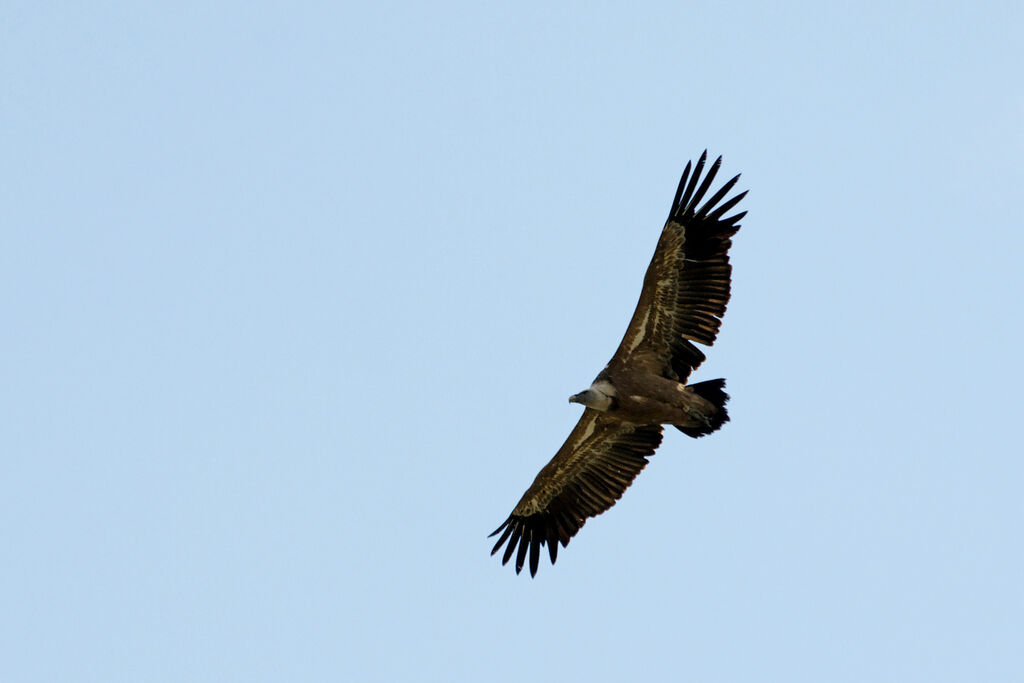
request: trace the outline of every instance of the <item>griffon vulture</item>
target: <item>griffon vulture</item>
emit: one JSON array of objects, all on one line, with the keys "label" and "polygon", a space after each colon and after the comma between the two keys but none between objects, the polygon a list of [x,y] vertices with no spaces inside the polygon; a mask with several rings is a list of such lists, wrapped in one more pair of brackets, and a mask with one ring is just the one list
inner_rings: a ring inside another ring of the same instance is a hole
[{"label": "griffon vulture", "polygon": [[500,534],[491,555],[506,545],[501,563],[506,564],[514,554],[516,573],[521,572],[528,555],[531,576],[537,573],[541,548],[546,545],[551,562],[555,563],[559,543],[564,547],[588,519],[611,508],[643,468],[662,440],[662,425],[670,424],[694,439],[712,433],[728,421],[723,378],[686,385],[687,378],[706,358],[693,342],[709,346],[714,342],[730,295],[729,247],[745,212],[724,216],[746,195],[746,191],[722,202],[740,177],[734,177],[705,202],[705,197],[722,162],[719,156],[702,180],[707,154],[705,150],[693,169],[687,163],[645,278],[637,307],[617,351],[589,388],[570,397],[568,401],[586,406],[581,418],[559,451],[537,476],[505,522],[490,535]]}]

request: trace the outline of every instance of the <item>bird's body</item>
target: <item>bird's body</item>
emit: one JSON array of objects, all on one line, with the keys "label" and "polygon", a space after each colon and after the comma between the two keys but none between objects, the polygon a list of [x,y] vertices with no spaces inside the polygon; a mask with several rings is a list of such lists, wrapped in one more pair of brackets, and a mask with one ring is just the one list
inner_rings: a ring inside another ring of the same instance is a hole
[{"label": "bird's body", "polygon": [[529,556],[531,576],[537,572],[541,547],[546,546],[553,564],[559,542],[564,548],[586,520],[613,506],[662,441],[662,425],[672,425],[693,438],[717,431],[728,419],[723,379],[687,384],[687,377],[706,357],[692,342],[710,345],[715,339],[729,298],[731,270],[727,253],[744,213],[722,218],[747,193],[742,193],[718,205],[740,177],[734,177],[701,206],[722,159],[718,159],[700,181],[707,156],[704,152],[691,175],[688,163],[645,278],[638,305],[617,351],[589,388],[568,399],[587,406],[579,422],[552,460],[541,471],[508,518],[492,535],[501,534],[491,553],[506,545],[503,564],[515,554],[517,574]]},{"label": "bird's body", "polygon": [[[717,411],[716,406],[683,383],[652,373],[615,367],[604,370],[587,391],[570,398],[570,402],[581,403],[603,413],[605,418],[638,424],[671,424],[695,428],[708,423]],[[577,398],[590,391],[591,395]]]}]

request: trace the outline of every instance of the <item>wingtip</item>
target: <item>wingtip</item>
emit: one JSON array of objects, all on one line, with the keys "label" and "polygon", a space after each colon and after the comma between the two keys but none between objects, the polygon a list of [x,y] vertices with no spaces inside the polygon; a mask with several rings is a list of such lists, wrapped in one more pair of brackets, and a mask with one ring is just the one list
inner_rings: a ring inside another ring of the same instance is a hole
[{"label": "wingtip", "polygon": [[692,167],[692,161],[688,160],[681,177],[669,211],[669,221],[679,208],[680,201],[687,185]]},{"label": "wingtip", "polygon": [[527,553],[529,549],[529,545],[526,538],[522,537],[519,540],[519,546],[518,551],[516,554],[516,570],[517,576],[521,571],[527,558]]},{"label": "wingtip", "polygon": [[507,564],[515,550],[517,544],[520,539],[517,537],[508,541],[505,551],[502,558],[502,564],[503,566]]}]

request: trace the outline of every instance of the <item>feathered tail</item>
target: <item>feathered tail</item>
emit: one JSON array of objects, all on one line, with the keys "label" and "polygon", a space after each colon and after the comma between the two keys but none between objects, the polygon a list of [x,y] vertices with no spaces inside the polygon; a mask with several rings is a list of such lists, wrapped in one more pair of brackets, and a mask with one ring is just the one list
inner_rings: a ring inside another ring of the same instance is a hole
[{"label": "feathered tail", "polygon": [[695,439],[717,431],[729,418],[725,405],[730,396],[724,392],[725,379],[716,379],[693,384],[687,386],[694,393],[714,405],[715,411],[709,415],[702,416],[704,424],[695,427],[675,425],[681,432]]}]

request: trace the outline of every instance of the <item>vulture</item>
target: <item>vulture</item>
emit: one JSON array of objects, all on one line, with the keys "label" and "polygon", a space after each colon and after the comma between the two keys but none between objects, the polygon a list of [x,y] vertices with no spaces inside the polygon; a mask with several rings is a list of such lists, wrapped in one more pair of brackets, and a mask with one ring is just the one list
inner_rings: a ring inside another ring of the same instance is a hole
[{"label": "vulture", "polygon": [[537,573],[542,547],[547,547],[551,563],[555,563],[559,544],[565,547],[587,520],[611,508],[644,467],[661,442],[663,425],[671,425],[693,439],[715,432],[728,420],[724,378],[688,384],[688,377],[707,357],[694,343],[710,347],[716,338],[730,295],[731,269],[728,252],[745,211],[726,216],[746,195],[746,191],[725,199],[740,178],[738,174],[704,201],[722,162],[720,157],[706,169],[706,149],[694,166],[687,163],[652,258],[645,275],[639,301],[622,340],[611,359],[587,389],[570,397],[569,402],[586,406],[580,420],[550,462],[545,465],[505,521],[490,536],[500,535],[491,552],[492,556],[504,546],[503,565],[515,556],[515,573],[520,573],[528,558],[531,577]]}]

